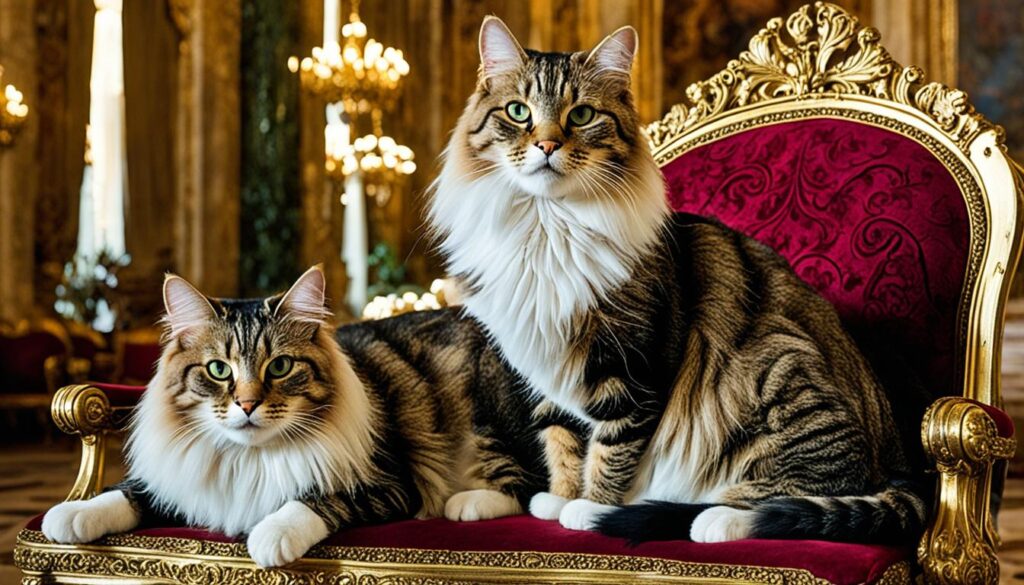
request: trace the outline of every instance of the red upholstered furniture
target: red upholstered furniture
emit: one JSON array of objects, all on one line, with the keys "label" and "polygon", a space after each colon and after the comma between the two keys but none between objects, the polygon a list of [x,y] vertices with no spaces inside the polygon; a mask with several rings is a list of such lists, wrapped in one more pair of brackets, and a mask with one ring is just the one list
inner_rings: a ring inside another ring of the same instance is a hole
[{"label": "red upholstered furniture", "polygon": [[[907,583],[917,572],[938,583],[992,583],[997,579],[996,539],[989,505],[993,463],[1013,455],[1013,425],[1000,409],[998,356],[1002,333],[1002,310],[1021,249],[1020,172],[1005,155],[1000,131],[972,110],[963,93],[923,81],[920,70],[900,67],[878,44],[878,36],[837,7],[818,2],[784,19],[774,19],[751,42],[750,49],[717,75],[690,88],[689,98],[647,129],[654,154],[664,171],[673,208],[717,217],[780,251],[803,279],[833,302],[883,378],[901,382],[889,387],[896,411],[921,423],[920,437],[939,486],[933,517],[918,549],[801,541],[746,541],[709,545],[680,542],[650,543],[635,547],[594,534],[565,531],[553,523],[519,517],[463,525],[440,520],[402,522],[341,532],[285,570],[261,571],[248,560],[244,544],[198,530],[178,527],[150,527],[87,547],[53,546],[38,531],[38,518],[21,533],[14,557],[29,577],[55,575],[198,582],[294,583],[389,582],[825,583]],[[116,426],[137,393],[129,388],[77,386],[62,389],[54,400],[54,419],[64,430],[83,434],[86,461],[96,457],[106,429]],[[102,484],[96,465],[83,464],[71,498],[87,497]]]},{"label": "red upholstered furniture", "polygon": [[122,384],[146,384],[155,371],[156,363],[160,355],[160,330],[152,327],[146,327],[118,332],[114,338],[114,357],[115,367],[112,380]]},{"label": "red upholstered furniture", "polygon": [[25,320],[13,326],[0,328],[0,380],[4,381],[0,389],[0,409],[44,409],[49,406],[54,392],[59,386],[70,382],[67,369],[71,354],[71,344],[67,333],[58,322],[50,319]]}]

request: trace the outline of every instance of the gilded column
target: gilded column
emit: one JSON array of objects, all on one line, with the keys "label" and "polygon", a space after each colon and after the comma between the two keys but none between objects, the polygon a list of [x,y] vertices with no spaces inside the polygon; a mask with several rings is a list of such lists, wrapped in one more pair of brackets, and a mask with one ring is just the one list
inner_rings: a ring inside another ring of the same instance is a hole
[{"label": "gilded column", "polygon": [[238,291],[240,166],[240,42],[241,0],[176,0],[174,5],[190,2],[189,39],[184,47],[188,58],[181,59],[183,70],[178,73],[188,78],[178,85],[181,99],[178,140],[183,141],[177,150],[181,159],[177,163],[185,174],[177,191],[175,246],[176,268],[205,292],[217,296],[234,296]]}]

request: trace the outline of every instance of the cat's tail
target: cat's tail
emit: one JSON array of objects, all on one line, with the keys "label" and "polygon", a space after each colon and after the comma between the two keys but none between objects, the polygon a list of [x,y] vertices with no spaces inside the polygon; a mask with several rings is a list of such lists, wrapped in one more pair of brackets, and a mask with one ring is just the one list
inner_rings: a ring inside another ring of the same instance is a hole
[{"label": "cat's tail", "polygon": [[666,502],[649,502],[621,507],[600,517],[596,523],[597,530],[605,535],[625,538],[633,543],[654,540],[692,540],[691,535],[701,542],[713,542],[743,538],[824,540],[886,544],[905,544],[915,542],[923,532],[928,508],[925,500],[910,482],[897,481],[874,495],[826,497],[780,497],[758,502],[746,511],[708,504],[686,504]]}]

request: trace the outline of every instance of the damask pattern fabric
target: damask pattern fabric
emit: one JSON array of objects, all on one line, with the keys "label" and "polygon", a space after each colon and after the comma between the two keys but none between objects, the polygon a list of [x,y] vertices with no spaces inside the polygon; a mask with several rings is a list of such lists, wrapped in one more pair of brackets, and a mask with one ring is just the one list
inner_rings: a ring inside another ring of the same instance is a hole
[{"label": "damask pattern fabric", "polygon": [[887,130],[847,120],[815,119],[778,124],[746,131],[691,150],[664,167],[671,205],[676,210],[714,217],[772,247],[789,261],[799,276],[835,305],[845,325],[855,334],[867,332],[867,339],[886,345],[867,350],[896,351],[932,395],[960,393],[959,366],[953,358],[956,341],[957,317],[969,246],[969,226],[966,204],[954,179],[942,163],[917,142]]}]

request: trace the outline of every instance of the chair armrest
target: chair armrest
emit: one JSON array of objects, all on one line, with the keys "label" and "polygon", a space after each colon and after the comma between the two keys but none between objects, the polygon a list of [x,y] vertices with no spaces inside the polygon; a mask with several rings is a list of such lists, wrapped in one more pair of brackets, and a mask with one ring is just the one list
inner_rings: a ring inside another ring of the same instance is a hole
[{"label": "chair armrest", "polygon": [[145,388],[104,384],[65,385],[55,393],[51,406],[51,415],[56,425],[65,433],[79,435],[82,442],[82,453],[78,476],[66,500],[81,500],[90,498],[102,489],[106,440],[106,434],[120,429],[132,407],[137,403]]},{"label": "chair armrest", "polygon": [[999,409],[962,397],[944,397],[933,403],[925,413],[922,425],[922,440],[926,454],[935,463],[940,476],[938,497],[933,518],[918,547],[918,558],[929,583],[994,583],[998,581],[999,567],[996,551],[999,545],[989,506],[993,462],[1013,457],[1016,446],[1011,418]]}]

